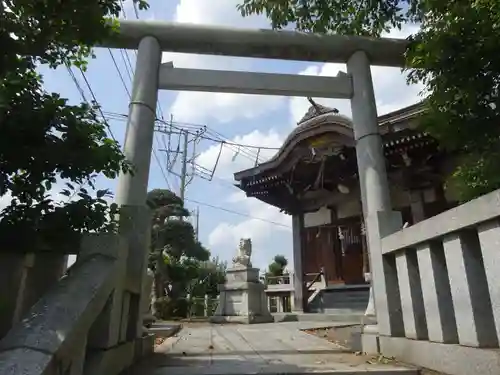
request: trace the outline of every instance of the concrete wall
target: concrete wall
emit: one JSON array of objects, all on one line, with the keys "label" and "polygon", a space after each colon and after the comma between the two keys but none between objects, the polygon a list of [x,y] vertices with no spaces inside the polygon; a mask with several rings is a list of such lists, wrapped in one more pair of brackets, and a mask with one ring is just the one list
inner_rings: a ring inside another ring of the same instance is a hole
[{"label": "concrete wall", "polygon": [[[126,290],[127,256],[127,243],[123,236],[115,234],[95,234],[83,237],[81,251],[77,261],[64,277],[60,277],[65,261],[65,255],[37,254],[39,267],[45,267],[45,271],[36,268],[36,259],[27,262],[24,255],[18,257],[19,269],[10,273],[9,278],[17,282],[13,295],[24,288],[24,297],[18,297],[14,310],[20,318],[15,322],[9,322],[12,327],[0,341],[0,374],[56,375],[61,373],[75,375],[116,375],[141,357],[152,352],[154,335],[141,332],[137,336],[136,329],[138,319],[130,308],[132,295]],[[1,281],[8,278],[3,273]]]},{"label": "concrete wall", "polygon": [[48,252],[36,254],[30,253],[26,254],[21,252],[2,252],[0,256],[0,340],[9,330],[42,296],[46,292],[57,283],[58,280],[63,276],[65,269],[66,256],[64,254]]},{"label": "concrete wall", "polygon": [[[394,355],[404,360],[450,374],[500,374],[500,363],[497,356],[485,354],[490,349],[499,349],[500,332],[500,190],[498,190],[409,227],[381,237],[380,247],[385,276],[386,290],[394,291],[383,296],[388,301],[384,304],[377,304],[377,318],[379,322],[390,322],[389,326],[379,329],[380,351],[385,355]],[[484,370],[471,372],[471,365],[460,366],[456,363],[475,361],[479,358],[485,359],[490,362],[477,365]],[[402,330],[395,327],[398,317],[403,321]],[[393,310],[380,308],[379,306],[401,306]],[[376,303],[380,295],[375,294]],[[467,348],[461,351],[457,346]],[[421,354],[427,352],[428,358]],[[439,360],[446,357],[446,361]]]}]

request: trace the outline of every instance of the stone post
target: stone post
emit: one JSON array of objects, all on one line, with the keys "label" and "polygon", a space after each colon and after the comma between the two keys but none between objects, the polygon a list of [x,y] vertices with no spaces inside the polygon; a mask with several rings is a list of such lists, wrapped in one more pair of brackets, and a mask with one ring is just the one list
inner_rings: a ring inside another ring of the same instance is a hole
[{"label": "stone post", "polygon": [[33,266],[34,260],[34,254],[25,254],[20,252],[10,251],[2,251],[0,255],[0,339],[11,329],[12,325],[18,321],[22,315],[23,300],[25,289],[26,279],[29,268]]},{"label": "stone post", "polygon": [[388,267],[384,262],[380,246],[381,231],[386,235],[399,229],[397,216],[401,222],[399,213],[392,212],[382,141],[378,126],[376,104],[374,93],[369,59],[364,51],[356,51],[347,62],[347,72],[351,75],[353,84],[353,95],[351,102],[354,135],[356,143],[356,151],[362,203],[367,233],[367,243],[370,256],[372,285],[380,333],[391,335],[394,331],[395,327],[390,316],[395,305],[389,299],[398,299],[399,296],[388,296],[388,288],[397,290],[397,286],[387,285],[387,281],[393,282],[393,278],[384,273],[396,272],[393,268]]},{"label": "stone post", "polygon": [[35,253],[34,256],[34,261],[28,270],[25,282],[26,282],[22,306],[21,315],[23,315],[52,287],[57,283],[64,274],[65,264],[67,262],[66,255],[55,252]]},{"label": "stone post", "polygon": [[204,316],[207,317],[210,315],[209,312],[209,298],[208,294],[205,294],[204,297]]},{"label": "stone post", "polygon": [[304,292],[305,286],[303,278],[302,251],[302,235],[301,237],[303,222],[303,214],[294,214],[292,220],[293,251],[293,262],[294,266],[293,279],[293,289],[294,287],[292,309],[297,312],[303,312],[304,308],[304,302],[305,294]]},{"label": "stone post", "polygon": [[[142,305],[141,309],[143,318],[143,326],[148,327],[155,321],[155,317],[152,314],[151,305],[152,299],[151,297],[153,288],[154,278],[154,273],[147,267],[147,273],[146,280],[143,285],[143,289],[142,292],[144,297],[141,301]],[[145,297],[148,296],[149,298]]]},{"label": "stone post", "polygon": [[25,254],[21,252],[3,252],[0,256],[0,294],[2,297],[0,301],[0,338],[7,333],[10,328],[21,319],[24,314],[63,276],[66,259],[66,255],[56,252],[49,252],[29,253]]},{"label": "stone post", "polygon": [[127,335],[130,340],[131,336],[142,337],[142,321],[143,317],[141,313],[142,299],[151,297],[143,293],[143,284],[146,280],[147,274],[147,258],[150,236],[150,223],[147,218],[146,199],[154,135],[154,126],[156,115],[156,107],[158,92],[158,78],[161,61],[161,49],[157,39],[150,37],[144,37],[139,44],[128,120],[124,146],[124,153],[128,161],[132,162],[134,169],[134,174],[121,174],[117,190],[117,203],[121,206],[127,206],[126,213],[121,214],[120,225],[125,227],[119,229],[127,239],[128,249],[127,274],[139,275],[139,282],[127,283],[126,287],[130,294],[129,298],[124,299],[130,303],[123,305],[123,314],[137,321],[135,325],[131,324]]}]

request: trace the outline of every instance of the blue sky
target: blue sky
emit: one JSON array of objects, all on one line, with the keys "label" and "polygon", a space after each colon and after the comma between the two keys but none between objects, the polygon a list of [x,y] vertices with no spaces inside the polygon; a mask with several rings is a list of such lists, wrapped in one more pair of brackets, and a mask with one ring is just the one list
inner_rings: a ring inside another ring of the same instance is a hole
[{"label": "blue sky", "polygon": [[[232,174],[236,171],[252,166],[257,149],[237,152],[235,147],[224,147],[212,182],[195,176],[187,190],[187,207],[192,210],[199,206],[200,214],[199,232],[201,241],[216,255],[228,261],[235,255],[240,237],[251,237],[254,245],[254,266],[265,267],[276,254],[283,254],[292,260],[291,236],[291,218],[254,199],[246,198],[232,183]],[[175,122],[207,125],[212,135],[216,131],[232,142],[258,146],[278,147],[308,108],[308,103],[305,99],[227,94],[161,91],[159,95],[159,104],[166,120],[172,115]],[[182,0],[178,1],[150,0],[151,10],[139,13],[141,19],[149,19],[252,28],[268,28],[268,21],[261,17],[242,18],[236,10],[237,0]],[[344,66],[337,64],[321,64],[255,59],[250,59],[164,53],[163,61],[172,61],[176,67],[241,70],[319,75],[335,75]],[[95,96],[106,113],[128,114],[128,96],[108,49],[97,49],[95,59],[91,61],[86,75]],[[405,78],[398,69],[374,67],[372,71],[375,86],[379,115],[417,102],[420,87],[406,86]],[[66,69],[49,70],[42,67],[46,89],[60,93],[74,102],[82,101],[80,92]],[[156,158],[152,156],[149,188],[170,188],[178,193],[179,178],[168,172],[166,182]],[[204,139],[198,144],[196,163],[211,170],[214,166],[221,143]],[[124,51],[112,50],[113,55],[127,87],[131,87]],[[113,133],[119,142],[123,142],[127,122],[108,119]],[[167,165],[166,153],[159,151],[167,141],[164,135],[158,133],[155,140],[156,153],[161,164]],[[349,101],[317,100],[323,104],[336,106],[343,114],[350,115]],[[79,72],[75,70],[75,75],[87,98],[92,98],[88,88]],[[131,0],[127,0],[125,10],[127,18],[135,18]],[[101,187],[109,187],[114,191],[117,182],[103,179],[98,182]],[[272,156],[273,151],[260,150],[260,161]],[[135,52],[127,51],[128,57],[134,67],[135,61]],[[176,149],[178,140],[174,137],[170,139],[172,147]],[[390,36],[405,36],[409,29]],[[179,172],[179,161],[172,170]],[[224,210],[236,211],[242,215],[231,213]]]}]

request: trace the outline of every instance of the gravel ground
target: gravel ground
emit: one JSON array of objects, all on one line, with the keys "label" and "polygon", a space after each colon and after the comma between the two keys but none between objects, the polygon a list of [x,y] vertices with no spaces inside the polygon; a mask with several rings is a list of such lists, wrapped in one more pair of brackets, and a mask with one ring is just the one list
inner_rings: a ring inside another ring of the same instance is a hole
[{"label": "gravel ground", "polygon": [[[305,332],[325,339],[338,345],[349,348],[350,337],[352,332],[359,330],[360,326],[353,325],[353,326],[336,327],[313,329],[306,329]],[[371,356],[361,353],[356,353],[368,362],[378,362],[386,364],[393,364],[406,365],[403,363],[399,362],[395,359],[382,356]],[[423,375],[447,375],[447,374],[430,370],[429,369],[421,368],[420,373]]]}]

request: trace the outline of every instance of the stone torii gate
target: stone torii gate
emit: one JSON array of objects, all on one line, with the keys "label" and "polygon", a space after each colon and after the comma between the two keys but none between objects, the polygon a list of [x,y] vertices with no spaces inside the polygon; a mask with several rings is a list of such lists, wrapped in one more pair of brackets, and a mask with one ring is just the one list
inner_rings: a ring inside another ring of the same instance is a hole
[{"label": "stone torii gate", "polygon": [[[407,41],[399,39],[373,38],[305,33],[293,31],[251,30],[159,22],[120,20],[120,33],[101,43],[102,47],[138,49],[137,60],[124,147],[125,156],[135,165],[135,175],[125,174],[120,175],[116,201],[119,205],[138,207],[129,214],[132,230],[129,236],[128,272],[135,275],[143,275],[145,281],[148,237],[141,209],[145,204],[153,143],[158,89],[291,96],[350,99],[351,105],[364,218],[366,223],[372,275],[372,292],[374,296],[379,332],[388,336],[400,330],[396,321],[392,321],[391,312],[397,308],[391,301],[389,286],[395,284],[385,281],[393,273],[384,271],[392,265],[384,263],[380,247],[380,238],[400,228],[401,220],[399,214],[392,211],[381,138],[377,122],[377,114],[370,65],[402,67]],[[264,73],[175,68],[170,64],[161,64],[162,51],[320,62],[346,63],[348,72],[332,77],[322,77]],[[293,222],[294,233],[299,222],[295,216]],[[142,294],[141,299],[150,297]],[[129,306],[135,310],[138,306]]]}]

